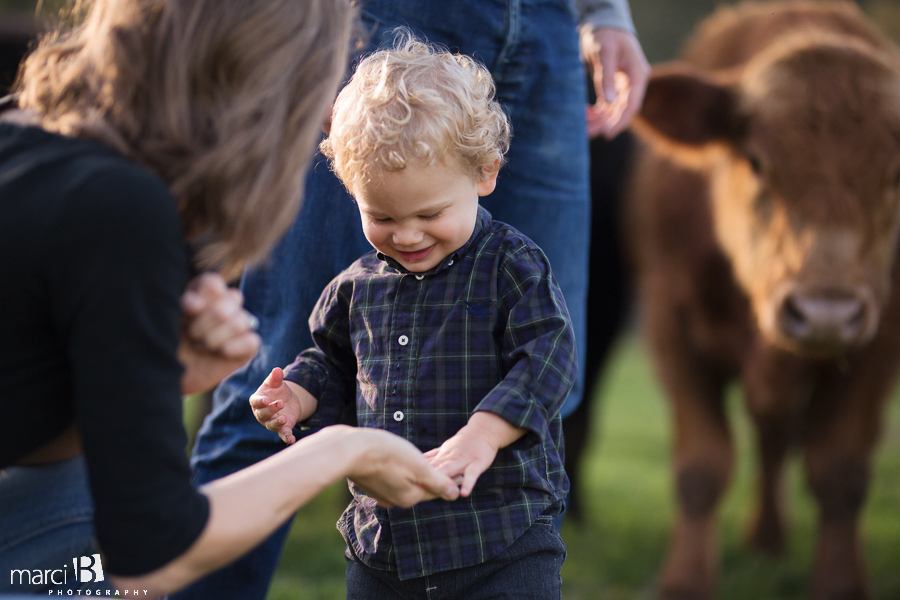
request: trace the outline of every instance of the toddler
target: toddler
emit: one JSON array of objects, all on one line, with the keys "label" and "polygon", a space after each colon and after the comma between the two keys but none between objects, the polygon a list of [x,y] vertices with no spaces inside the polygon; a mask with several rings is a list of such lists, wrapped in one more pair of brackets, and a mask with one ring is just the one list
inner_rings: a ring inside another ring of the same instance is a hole
[{"label": "toddler", "polygon": [[565,303],[543,251],[511,226],[493,220],[477,199],[493,192],[509,141],[509,121],[494,97],[491,75],[472,59],[440,50],[403,33],[392,49],[379,51],[364,59],[335,102],[330,133],[321,148],[358,205],[366,238],[374,249],[337,276],[323,293],[309,321],[315,346],[303,352],[284,371],[276,367],[249,401],[258,420],[288,443],[295,442],[294,426],[319,427],[345,422],[392,431],[416,444],[436,467],[457,480],[461,497],[455,502],[435,500],[406,509],[382,507],[350,481],[353,500],[337,524],[346,541],[348,598],[548,599],[560,597],[560,571],[566,550],[553,525],[569,487],[563,467],[560,409],[574,381],[576,364],[574,335]]}]

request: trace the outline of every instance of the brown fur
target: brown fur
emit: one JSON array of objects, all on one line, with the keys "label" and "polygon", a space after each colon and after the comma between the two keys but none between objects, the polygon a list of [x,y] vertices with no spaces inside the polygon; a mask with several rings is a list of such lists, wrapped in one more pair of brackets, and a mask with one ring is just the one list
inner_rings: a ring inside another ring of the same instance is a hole
[{"label": "brown fur", "polygon": [[749,529],[750,543],[774,554],[785,548],[780,473],[789,449],[798,445],[804,454],[807,478],[820,510],[820,528],[812,582],[814,600],[867,598],[857,525],[868,485],[869,467],[886,398],[893,387],[900,358],[900,262],[895,259],[900,218],[900,61],[897,50],[850,3],[754,2],[720,10],[702,24],[685,48],[683,63],[656,68],[636,130],[647,140],[639,154],[631,192],[629,230],[639,293],[652,351],[674,410],[675,460],[679,512],[668,560],[659,581],[662,598],[712,598],[716,572],[714,511],[732,473],[733,448],[722,396],[729,381],[740,380],[759,434],[761,471],[757,514]]}]

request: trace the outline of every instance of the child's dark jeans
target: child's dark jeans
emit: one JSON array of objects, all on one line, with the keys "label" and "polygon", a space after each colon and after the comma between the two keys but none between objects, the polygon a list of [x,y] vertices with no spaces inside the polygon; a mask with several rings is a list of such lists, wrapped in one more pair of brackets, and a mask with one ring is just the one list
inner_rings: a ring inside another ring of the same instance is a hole
[{"label": "child's dark jeans", "polygon": [[350,548],[347,549],[347,600],[559,600],[561,596],[561,568],[566,556],[565,545],[554,527],[552,515],[541,515],[533,525],[505,551],[495,558],[482,564],[401,581],[396,572],[376,569],[364,565]]}]

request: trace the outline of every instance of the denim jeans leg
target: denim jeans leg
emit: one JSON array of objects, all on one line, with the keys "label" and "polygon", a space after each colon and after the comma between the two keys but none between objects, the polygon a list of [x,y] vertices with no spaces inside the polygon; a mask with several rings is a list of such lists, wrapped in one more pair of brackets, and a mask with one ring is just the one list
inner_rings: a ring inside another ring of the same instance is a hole
[{"label": "denim jeans leg", "polygon": [[347,600],[559,600],[561,596],[561,569],[566,556],[566,546],[554,528],[552,515],[541,515],[525,533],[500,555],[484,563],[472,566],[401,581],[395,572],[377,570],[364,565],[349,548],[345,553],[347,560]]},{"label": "denim jeans leg", "polygon": [[566,300],[576,335],[579,363],[578,378],[560,413],[564,419],[580,404],[583,388],[583,363],[586,350],[586,314],[590,218],[589,177],[589,149],[585,113],[587,93],[584,67],[581,62],[573,3],[568,0],[508,0],[504,2],[486,2],[482,0],[453,0],[451,9],[446,3],[428,3],[417,0],[368,0],[363,5],[364,28],[374,43],[383,46],[392,43],[392,28],[403,24],[431,42],[444,45],[452,51],[474,56],[489,68],[496,83],[497,98],[509,114],[513,134],[506,164],[500,172],[495,191],[480,200],[496,219],[512,225],[533,240],[546,254]]},{"label": "denim jeans leg", "polygon": [[[104,582],[80,584],[75,576],[73,559],[99,553],[94,543],[93,504],[88,484],[88,475],[84,459],[80,456],[69,460],[47,465],[23,467],[14,466],[0,471],[0,575],[0,594],[77,590],[105,590],[109,578],[104,577]],[[36,570],[49,575],[50,581],[31,579]]]},{"label": "denim jeans leg", "polygon": [[520,30],[516,42],[492,69],[497,84],[498,98],[509,112],[513,130],[513,138],[505,166],[498,179],[496,191],[481,201],[494,217],[515,227],[531,238],[547,255],[566,301],[576,335],[579,364],[577,380],[560,413],[565,419],[581,401],[586,337],[586,307],[590,226],[589,171],[589,149],[585,118],[586,90],[583,65],[580,60],[574,15],[569,12],[568,3],[521,0]]},{"label": "denim jeans leg", "polygon": [[[246,309],[258,318],[262,347],[251,362],[221,383],[214,396],[213,410],[202,426],[192,455],[195,483],[199,485],[225,476],[255,463],[285,448],[278,435],[267,430],[256,421],[249,407],[249,398],[274,367],[288,365],[299,352],[312,346],[307,320],[321,292],[332,278],[370,248],[361,231],[358,210],[340,183],[326,166],[324,157],[316,155],[307,178],[304,201],[300,215],[267,263],[245,273],[241,283]],[[285,525],[248,555],[177,594],[170,596],[174,600],[215,598],[219,599],[252,600],[265,598],[270,581],[278,562],[289,525]]]},{"label": "denim jeans leg", "polygon": [[533,525],[509,548],[494,559],[470,569],[461,569],[459,575],[452,571],[428,578],[429,587],[434,588],[428,600],[448,600],[462,598],[469,600],[559,600],[561,596],[561,569],[566,557],[565,545],[553,525],[553,516],[545,515],[539,517]]},{"label": "denim jeans leg", "polygon": [[[345,551],[345,557],[347,562],[346,577],[347,593],[346,600],[404,600],[408,599],[413,600],[424,595],[416,594],[415,590],[418,579],[411,581],[401,582],[395,572],[382,571],[369,567],[362,563],[349,546]],[[420,588],[424,591],[424,587]]]}]

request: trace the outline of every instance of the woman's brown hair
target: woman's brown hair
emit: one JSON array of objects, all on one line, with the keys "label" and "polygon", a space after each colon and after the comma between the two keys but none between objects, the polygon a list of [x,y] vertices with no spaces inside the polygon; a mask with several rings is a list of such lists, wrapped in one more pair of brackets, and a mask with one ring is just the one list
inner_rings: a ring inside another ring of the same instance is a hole
[{"label": "woman's brown hair", "polygon": [[202,242],[201,265],[235,275],[243,265],[261,261],[294,220],[300,205],[303,179],[321,127],[344,70],[355,13],[349,0],[96,0],[87,4],[84,18],[78,26],[46,35],[23,65],[17,87],[20,108],[37,112],[43,128],[68,136],[91,138],[105,143],[158,174],[169,186],[178,202],[186,237]]}]

